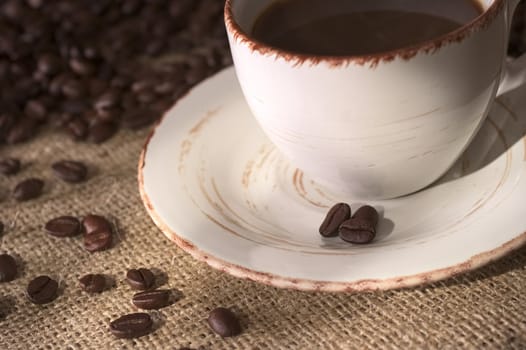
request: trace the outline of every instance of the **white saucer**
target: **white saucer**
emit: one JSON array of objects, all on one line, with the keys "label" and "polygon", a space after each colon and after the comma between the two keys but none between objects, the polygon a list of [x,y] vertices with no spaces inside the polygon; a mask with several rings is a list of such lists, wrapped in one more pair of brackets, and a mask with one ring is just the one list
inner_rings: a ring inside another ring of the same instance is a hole
[{"label": "white saucer", "polygon": [[479,134],[460,160],[440,182],[418,193],[402,198],[371,203],[382,213],[376,240],[368,246],[355,246],[342,242],[339,238],[323,239],[318,233],[318,228],[330,206],[341,201],[352,203],[353,211],[363,203],[325,191],[282,157],[260,130],[245,103],[233,69],[228,68],[199,85],[167,112],[146,143],[139,165],[139,182],[142,199],[151,217],[164,234],[197,259],[233,275],[276,286],[306,290],[345,291],[401,288],[437,280],[473,269],[498,258],[526,242],[526,139],[526,89],[515,91],[497,101]]}]

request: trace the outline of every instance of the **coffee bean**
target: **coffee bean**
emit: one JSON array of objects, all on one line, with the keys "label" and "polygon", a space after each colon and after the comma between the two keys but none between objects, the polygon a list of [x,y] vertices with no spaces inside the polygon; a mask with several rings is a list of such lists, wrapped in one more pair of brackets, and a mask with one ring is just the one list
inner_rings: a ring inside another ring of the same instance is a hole
[{"label": "coffee bean", "polygon": [[82,221],[82,224],[85,232],[88,234],[92,233],[96,231],[107,231],[112,232],[112,226],[110,222],[103,216],[90,214],[84,217]]},{"label": "coffee bean", "polygon": [[52,75],[57,73],[60,71],[61,65],[60,59],[56,55],[50,54],[44,54],[38,58],[37,66],[39,71],[45,74]]},{"label": "coffee bean", "polygon": [[82,76],[87,76],[92,75],[95,71],[95,66],[89,62],[78,58],[72,58],[69,63],[71,70],[75,73]]},{"label": "coffee bean", "polygon": [[208,319],[208,323],[212,330],[218,334],[223,337],[228,337],[235,336],[241,333],[241,327],[239,321],[237,317],[233,312],[226,308],[220,307],[210,312]]},{"label": "coffee bean", "polygon": [[0,223],[0,237],[4,232],[5,227],[3,222],[1,220]]},{"label": "coffee bean", "polygon": [[34,137],[36,133],[37,129],[37,124],[35,120],[31,118],[26,117],[18,121],[10,130],[7,135],[6,139],[7,143],[12,144],[24,142]]},{"label": "coffee bean", "polygon": [[84,245],[85,249],[91,253],[99,251],[103,251],[110,248],[112,244],[112,233],[108,230],[100,229],[84,235]]},{"label": "coffee bean", "polygon": [[1,254],[0,257],[0,283],[3,282],[8,282],[14,280],[17,274],[17,265],[15,259],[11,256],[7,254]]},{"label": "coffee bean", "polygon": [[38,197],[42,194],[44,183],[41,179],[31,178],[21,182],[14,188],[13,193],[13,197],[18,201],[25,201],[33,199]]},{"label": "coffee bean", "polygon": [[127,339],[136,338],[146,335],[151,332],[153,326],[153,322],[150,316],[146,313],[134,313],[132,314],[125,315],[115,320],[110,323],[110,331],[118,338],[123,338]]},{"label": "coffee bean", "polygon": [[96,122],[90,126],[88,134],[88,140],[93,143],[99,144],[111,138],[117,131],[117,125],[111,122],[104,122]]},{"label": "coffee bean", "polygon": [[64,96],[68,97],[73,99],[82,97],[86,92],[86,87],[79,81],[75,79],[68,79],[63,82],[63,83],[61,87],[61,90]]},{"label": "coffee bean", "polygon": [[134,295],[132,301],[135,306],[142,309],[159,309],[169,305],[171,292],[170,290],[154,290],[148,291],[140,292]]},{"label": "coffee bean", "polygon": [[7,175],[13,175],[19,172],[19,171],[21,167],[21,163],[19,159],[13,158],[6,158],[1,160],[0,161],[0,174]]},{"label": "coffee bean", "polygon": [[152,116],[151,112],[143,109],[138,109],[140,110],[133,111],[123,116],[121,121],[121,125],[126,128],[134,130],[137,130],[141,128],[151,124],[154,120]]},{"label": "coffee bean", "polygon": [[340,238],[345,241],[356,244],[366,244],[372,242],[376,235],[376,226],[378,222],[378,213],[372,206],[363,206],[354,214],[352,218],[341,224],[339,231]]},{"label": "coffee bean", "polygon": [[320,234],[325,237],[334,237],[338,235],[338,230],[340,226],[344,221],[348,220],[351,216],[351,209],[349,205],[345,203],[338,203],[331,208],[326,216],[319,229]]},{"label": "coffee bean", "polygon": [[75,140],[82,140],[86,138],[88,134],[88,127],[87,123],[83,120],[79,118],[76,118],[67,123],[66,129]]},{"label": "coffee bean", "polygon": [[116,107],[119,103],[120,99],[120,95],[119,94],[115,89],[111,91],[105,93],[97,99],[94,105],[95,109],[99,110],[104,109],[108,109]]},{"label": "coffee bean", "polygon": [[106,287],[106,283],[105,278],[103,275],[99,274],[87,274],[79,279],[80,284],[83,290],[89,293],[99,293],[103,291]]},{"label": "coffee bean", "polygon": [[62,180],[69,183],[77,183],[81,182],[85,180],[87,175],[87,168],[83,163],[75,161],[67,160],[61,160],[63,161],[56,162],[52,164],[52,169],[55,175]]},{"label": "coffee bean", "polygon": [[81,226],[79,221],[77,218],[70,216],[62,216],[53,219],[47,222],[44,228],[47,233],[53,236],[58,237],[70,237],[78,235],[81,231]]},{"label": "coffee bean", "polygon": [[149,289],[153,286],[155,281],[155,277],[153,273],[148,269],[144,268],[138,269],[132,269],[127,272],[126,279],[127,283],[134,289],[139,290],[145,290]]},{"label": "coffee bean", "polygon": [[24,114],[27,116],[39,121],[44,121],[47,114],[46,106],[40,101],[38,100],[31,100],[26,103],[24,110]]},{"label": "coffee bean", "polygon": [[47,276],[43,275],[44,276],[39,276],[34,279],[28,284],[26,292],[28,297],[30,301],[36,304],[45,304],[50,302],[54,300],[57,296],[58,287],[58,283],[54,280]]}]

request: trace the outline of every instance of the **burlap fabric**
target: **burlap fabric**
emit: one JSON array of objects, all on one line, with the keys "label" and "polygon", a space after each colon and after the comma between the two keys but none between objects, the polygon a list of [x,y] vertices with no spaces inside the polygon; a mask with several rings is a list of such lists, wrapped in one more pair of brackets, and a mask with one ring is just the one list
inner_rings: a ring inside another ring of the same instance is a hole
[{"label": "burlap fabric", "polygon": [[[138,157],[147,132],[121,132],[110,141],[100,146],[74,143],[62,135],[48,131],[32,142],[21,146],[0,148],[0,157],[8,155],[20,157],[26,163],[21,173],[13,177],[0,177],[0,218],[7,226],[5,234],[0,238],[0,252],[7,252],[17,257],[21,270],[15,282],[0,284],[0,349],[175,349],[185,346],[197,349],[526,349],[526,247],[479,270],[427,286],[408,290],[358,294],[338,294],[312,293],[282,290],[231,277],[194,260],[164,237],[156,228],[144,210],[138,194],[136,172]],[[156,330],[150,335],[134,340],[118,340],[108,330],[108,324],[113,319],[136,310],[130,301],[133,292],[124,281],[126,270],[135,267],[149,267],[158,273],[161,286],[181,291],[181,299],[171,306],[151,313],[156,321]],[[59,215],[82,215],[96,213],[111,217],[119,229],[114,247],[109,251],[91,254],[83,249],[81,237],[61,240],[45,234],[41,226],[48,220]],[[223,339],[212,332],[205,323],[208,312],[216,306],[231,306],[241,318],[244,332],[235,338]],[[26,285],[34,276],[48,274],[60,280],[60,296],[51,304],[40,306],[29,303],[24,294]],[[51,163],[61,158],[83,160],[90,166],[90,179],[86,184],[70,185],[55,179],[50,170]],[[7,195],[17,182],[32,176],[43,177],[46,181],[45,194],[39,199],[18,205]],[[88,295],[79,289],[78,278],[87,273],[105,273],[114,280],[114,287],[98,295]]]},{"label": "burlap fabric", "polygon": [[[17,256],[22,267],[20,275],[14,282],[0,285],[0,308],[5,316],[0,322],[0,349],[174,349],[184,346],[202,349],[398,349],[424,348],[526,349],[526,247],[480,270],[442,282],[416,289],[364,294],[335,294],[311,293],[281,290],[228,276],[194,260],[164,237],[156,228],[144,210],[137,190],[136,165],[147,131],[136,133],[121,131],[115,138],[101,146],[74,143],[63,135],[47,132],[29,144],[3,149],[1,153],[20,157],[27,164],[19,175],[0,180],[2,195],[1,218],[8,226],[1,242],[0,250]],[[163,286],[181,291],[183,297],[172,306],[153,313],[159,328],[152,334],[136,340],[117,340],[108,330],[109,321],[119,316],[136,310],[130,301],[133,292],[123,280],[127,269],[141,266],[153,268],[166,274],[161,280]],[[42,227],[47,220],[59,215],[84,215],[88,213],[99,213],[113,218],[118,227],[118,240],[110,251],[91,254],[83,250],[81,237],[60,240],[44,233]],[[217,306],[233,307],[241,317],[244,331],[241,336],[223,340],[209,329],[206,322],[208,311]],[[61,294],[55,302],[42,306],[31,304],[24,295],[26,284],[38,274],[48,274],[60,280]],[[61,157],[86,161],[91,169],[90,179],[86,184],[70,185],[53,178],[49,165]],[[37,200],[18,204],[7,198],[7,192],[20,180],[32,176],[42,176],[46,181],[45,195]],[[99,295],[87,295],[78,287],[78,278],[87,273],[104,273],[114,278],[115,287]]]}]

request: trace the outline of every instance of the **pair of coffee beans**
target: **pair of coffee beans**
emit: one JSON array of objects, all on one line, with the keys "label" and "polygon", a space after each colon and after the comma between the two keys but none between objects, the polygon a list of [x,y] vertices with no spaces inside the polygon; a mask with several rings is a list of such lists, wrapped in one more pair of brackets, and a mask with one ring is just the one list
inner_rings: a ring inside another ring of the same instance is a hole
[{"label": "pair of coffee beans", "polygon": [[84,246],[86,250],[92,253],[110,248],[113,240],[113,232],[111,223],[106,218],[102,216],[90,214],[90,215],[85,216],[81,223],[78,218],[71,216],[62,216],[52,219],[45,224],[44,228],[47,233],[53,236],[61,238],[68,237],[72,237],[77,235],[84,231]]},{"label": "pair of coffee beans", "polygon": [[143,291],[135,294],[132,299],[132,303],[137,307],[143,309],[157,309],[162,308],[170,304],[171,291],[164,289],[148,290],[154,287],[155,283],[155,276],[151,270],[144,268],[140,268],[138,269],[130,269],[126,275],[126,280],[132,289]]},{"label": "pair of coffee beans", "polygon": [[319,229],[320,234],[325,237],[334,237],[338,236],[344,241],[355,244],[366,244],[372,242],[376,236],[376,228],[379,216],[375,208],[367,205],[358,209],[355,214],[351,216],[351,207],[346,203],[338,203],[331,208],[327,214]]}]

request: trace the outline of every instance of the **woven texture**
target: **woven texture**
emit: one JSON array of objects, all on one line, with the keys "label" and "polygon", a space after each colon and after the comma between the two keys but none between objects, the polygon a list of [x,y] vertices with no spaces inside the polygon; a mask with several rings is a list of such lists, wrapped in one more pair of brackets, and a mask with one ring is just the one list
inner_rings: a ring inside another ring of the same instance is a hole
[{"label": "woven texture", "polygon": [[[8,155],[22,158],[25,166],[17,176],[0,178],[0,220],[6,224],[6,231],[0,239],[0,253],[7,252],[18,258],[20,270],[17,280],[0,286],[0,349],[175,349],[186,346],[196,349],[526,349],[526,247],[479,270],[428,286],[407,290],[359,294],[324,294],[281,290],[228,276],[197,262],[165,238],[156,228],[144,210],[137,189],[136,170],[138,157],[148,131],[122,132],[102,146],[77,144],[60,134],[48,132],[26,145],[0,148],[0,158]],[[156,322],[156,330],[150,335],[134,340],[118,340],[107,330],[110,320],[137,310],[131,303],[132,290],[124,281],[126,269],[146,266],[156,271],[160,286],[179,290],[183,297],[171,306],[151,313]],[[47,220],[60,215],[83,215],[95,212],[111,218],[119,229],[114,247],[108,251],[91,254],[84,250],[81,237],[60,239],[44,234],[42,227]],[[231,307],[240,317],[244,331],[239,337],[223,339],[211,331],[206,322],[207,312],[218,306]],[[48,274],[60,281],[60,295],[53,303],[41,306],[30,303],[24,295],[28,281],[40,274]],[[50,165],[59,158],[85,161],[90,167],[90,181],[77,185],[66,184],[52,177]],[[39,199],[20,204],[9,198],[10,190],[21,180],[34,176],[46,179],[45,194]],[[98,295],[88,295],[80,290],[78,279],[86,273],[103,273],[114,279],[114,287]]]}]

